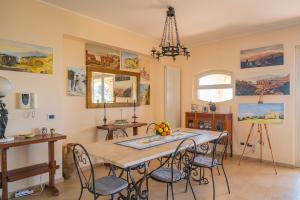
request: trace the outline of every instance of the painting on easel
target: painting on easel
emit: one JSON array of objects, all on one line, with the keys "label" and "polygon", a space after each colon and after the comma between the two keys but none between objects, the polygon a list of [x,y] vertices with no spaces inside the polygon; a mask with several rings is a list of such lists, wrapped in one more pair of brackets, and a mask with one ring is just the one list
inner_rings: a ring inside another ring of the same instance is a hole
[{"label": "painting on easel", "polygon": [[282,103],[265,103],[261,104],[253,103],[241,103],[243,104],[239,104],[238,113],[238,121],[241,122],[251,123],[274,124],[282,123],[284,119],[284,104]]}]

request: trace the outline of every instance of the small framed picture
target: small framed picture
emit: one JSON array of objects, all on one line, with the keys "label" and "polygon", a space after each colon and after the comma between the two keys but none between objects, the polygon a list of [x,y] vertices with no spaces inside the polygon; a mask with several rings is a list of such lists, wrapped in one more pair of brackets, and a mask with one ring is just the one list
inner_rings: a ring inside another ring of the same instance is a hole
[{"label": "small framed picture", "polygon": [[19,108],[22,109],[30,109],[31,107],[31,102],[30,93],[19,93],[18,97],[19,97],[18,101],[19,105]]}]

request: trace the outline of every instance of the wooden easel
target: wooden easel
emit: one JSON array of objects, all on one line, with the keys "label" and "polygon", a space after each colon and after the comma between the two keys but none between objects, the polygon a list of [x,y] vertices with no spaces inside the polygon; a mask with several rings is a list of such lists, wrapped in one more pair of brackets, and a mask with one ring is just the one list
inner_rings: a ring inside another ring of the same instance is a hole
[{"label": "wooden easel", "polygon": [[[265,130],[265,133],[267,137],[269,147],[272,158],[273,163],[273,167],[275,171],[276,176],[277,174],[276,165],[275,163],[273,154],[272,149],[271,143],[268,131],[268,128],[266,123],[260,124],[262,123],[257,123],[258,128],[257,131],[259,133],[260,139],[260,143],[259,141],[260,147],[260,162],[262,162],[262,147],[263,143],[262,140],[263,131],[262,124]],[[256,123],[252,123],[249,134],[248,135],[242,154],[239,161],[239,166],[241,161],[243,159],[244,153],[248,143],[253,131],[255,124]],[[263,99],[262,101],[263,95],[260,95],[259,99],[258,104],[263,104]]]}]

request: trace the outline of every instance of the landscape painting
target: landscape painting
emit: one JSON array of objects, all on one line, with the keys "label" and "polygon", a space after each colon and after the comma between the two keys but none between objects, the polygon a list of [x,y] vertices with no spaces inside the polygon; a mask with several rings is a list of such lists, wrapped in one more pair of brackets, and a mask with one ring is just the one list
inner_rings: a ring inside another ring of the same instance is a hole
[{"label": "landscape painting", "polygon": [[238,113],[238,121],[240,122],[255,123],[282,123],[284,119],[284,104],[282,103],[266,103],[262,104],[252,103],[242,103],[244,104],[239,104]]},{"label": "landscape painting", "polygon": [[150,81],[150,75],[149,71],[150,67],[150,58],[148,58],[145,56],[139,56],[139,65],[140,71],[141,81],[146,82]]},{"label": "landscape painting", "polygon": [[274,45],[270,46],[257,48],[245,50],[241,50],[241,69],[251,68],[260,67],[266,67],[270,66],[283,65],[284,63],[284,48],[283,44],[277,44],[279,45]]},{"label": "landscape painting", "polygon": [[150,105],[150,84],[140,84],[140,91],[139,95],[140,95],[139,97],[140,105]]},{"label": "landscape painting", "polygon": [[67,73],[68,78],[67,89],[67,95],[72,96],[85,96],[86,92],[86,73],[85,69],[77,67],[69,67]]},{"label": "landscape painting", "polygon": [[120,69],[120,51],[107,47],[99,45],[86,43],[86,64],[87,66],[91,65],[96,66],[94,65],[101,67],[105,67],[113,69]]},{"label": "landscape painting", "polygon": [[40,46],[28,44],[20,42],[12,41],[10,40],[0,39],[0,70],[5,70],[22,72],[26,72],[44,74],[53,74],[53,49],[51,48]]},{"label": "landscape painting", "polygon": [[133,91],[133,87],[132,84],[128,84],[128,82],[126,81],[118,81],[120,82],[115,82],[114,89],[114,96],[116,97],[127,98],[131,98],[132,96]]},{"label": "landscape painting", "polygon": [[240,77],[236,79],[236,96],[245,96],[266,95],[289,95],[290,93],[290,80],[289,75],[287,72],[283,71],[275,71],[273,72],[264,72],[266,73],[260,75],[259,73],[251,74],[248,73],[240,76]]},{"label": "landscape painting", "polygon": [[133,71],[138,72],[139,70],[139,60],[138,55],[132,53],[126,52],[121,52],[121,69],[124,70],[129,71]]}]

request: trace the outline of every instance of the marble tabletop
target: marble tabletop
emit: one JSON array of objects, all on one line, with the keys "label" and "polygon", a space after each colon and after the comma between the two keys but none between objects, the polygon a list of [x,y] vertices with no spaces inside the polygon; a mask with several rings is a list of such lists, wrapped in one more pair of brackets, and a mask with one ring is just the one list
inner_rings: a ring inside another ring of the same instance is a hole
[{"label": "marble tabletop", "polygon": [[[109,141],[100,141],[92,143],[87,144],[83,144],[91,156],[97,159],[101,159],[105,162],[110,163],[121,168],[125,168],[145,162],[168,155],[174,152],[181,141],[176,141],[153,147],[141,150],[136,149],[115,144],[117,142],[137,138],[148,136],[150,136],[145,134],[141,134],[138,136],[132,136]],[[196,136],[190,138],[195,140],[196,144],[202,144],[214,140],[218,138],[221,132],[203,130],[183,128],[179,131],[196,133]]]}]

